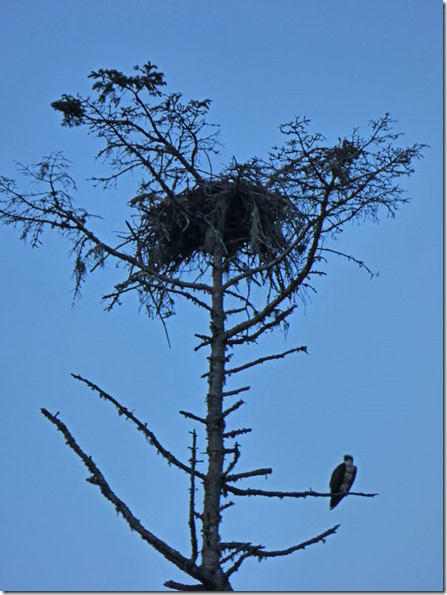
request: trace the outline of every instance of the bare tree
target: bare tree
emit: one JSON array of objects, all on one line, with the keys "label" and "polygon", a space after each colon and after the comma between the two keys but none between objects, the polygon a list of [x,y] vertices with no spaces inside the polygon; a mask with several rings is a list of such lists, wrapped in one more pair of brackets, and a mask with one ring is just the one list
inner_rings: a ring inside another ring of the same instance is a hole
[{"label": "bare tree", "polygon": [[[377,221],[381,211],[392,216],[407,199],[396,181],[412,173],[412,162],[421,156],[423,145],[399,148],[389,114],[371,122],[366,138],[357,131],[329,146],[322,135],[310,132],[307,118],[298,118],[280,127],[285,139],[282,146],[273,148],[267,158],[238,163],[234,158],[224,170],[215,173],[212,166],[219,150],[218,129],[205,121],[210,100],[184,102],[180,93],[163,94],[164,76],[149,62],[130,76],[114,70],[91,72],[93,97],[64,95],[51,106],[63,115],[63,126],[83,127],[104,142],[98,154],[109,167],[107,175],[92,180],[105,188],[133,171],[141,177],[137,193],[128,203],[129,214],[114,242],[106,241],[95,229],[95,216],[74,204],[75,184],[69,173],[69,162],[60,154],[50,155],[35,166],[21,168],[24,174],[40,185],[24,193],[12,180],[0,177],[0,216],[3,223],[20,227],[21,237],[37,247],[46,228],[55,228],[71,242],[76,292],[88,274],[112,259],[121,265],[123,276],[104,297],[110,309],[128,293],[136,291],[148,314],[163,321],[173,313],[177,298],[189,300],[209,317],[209,334],[198,334],[197,350],[206,349],[208,358],[206,417],[187,411],[179,412],[204,431],[207,457],[202,466],[197,455],[197,431],[193,429],[190,460],[184,461],[174,455],[134,413],[87,378],[73,376],[117,409],[169,463],[190,477],[188,526],[192,552],[182,554],[145,528],[114,491],[90,456],[81,448],[59,415],[42,408],[43,415],[64,435],[66,442],[89,470],[88,481],[97,486],[132,528],[149,544],[195,581],[188,585],[168,580],[165,585],[176,590],[232,590],[230,579],[246,559],[284,556],[323,540],[337,530],[337,525],[309,540],[272,552],[261,543],[220,541],[221,513],[234,503],[226,498],[252,496],[275,498],[330,497],[328,493],[309,491],[275,491],[236,487],[239,480],[272,473],[270,468],[238,471],[240,452],[238,437],[252,430],[247,428],[228,429],[228,417],[244,403],[239,397],[249,386],[227,386],[242,370],[307,350],[303,345],[231,366],[230,359],[240,346],[249,346],[273,328],[286,328],[293,312],[322,270],[328,254],[337,254],[370,271],[362,261],[336,250],[330,240],[351,221]],[[361,497],[375,494],[350,493]]]}]

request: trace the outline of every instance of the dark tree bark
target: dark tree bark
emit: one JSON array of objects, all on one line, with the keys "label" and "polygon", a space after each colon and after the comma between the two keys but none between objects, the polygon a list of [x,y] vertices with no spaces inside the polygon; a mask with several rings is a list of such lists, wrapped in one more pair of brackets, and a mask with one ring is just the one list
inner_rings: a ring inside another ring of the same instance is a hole
[{"label": "dark tree bark", "polygon": [[[229,362],[240,346],[250,345],[272,329],[285,328],[299,301],[311,287],[331,253],[347,259],[372,274],[363,261],[335,249],[331,239],[350,221],[378,220],[381,211],[392,216],[406,200],[397,181],[413,172],[412,163],[422,155],[423,145],[399,148],[389,114],[370,123],[370,134],[363,139],[357,131],[329,146],[321,135],[309,133],[309,120],[298,118],[280,128],[286,139],[282,147],[275,147],[266,159],[255,158],[242,165],[233,160],[223,172],[212,173],[213,156],[219,149],[216,129],[205,122],[210,100],[182,102],[180,93],[163,94],[164,76],[149,62],[130,77],[113,69],[92,72],[94,98],[64,95],[51,106],[62,114],[64,126],[82,126],[105,142],[98,155],[110,165],[110,175],[93,180],[106,188],[131,172],[139,172],[142,179],[135,196],[128,201],[129,215],[114,243],[104,240],[95,229],[95,217],[75,204],[73,196],[75,185],[68,172],[68,162],[59,154],[51,155],[33,167],[22,167],[23,174],[41,185],[39,190],[21,191],[11,179],[0,177],[0,221],[21,228],[22,238],[38,247],[45,229],[56,229],[71,243],[77,292],[88,275],[109,260],[119,262],[127,273],[104,298],[110,309],[135,290],[149,314],[164,323],[174,312],[176,299],[187,299],[209,318],[209,335],[199,335],[196,350],[208,349],[206,417],[187,411],[179,412],[205,431],[206,459],[203,470],[197,457],[197,431],[192,432],[191,458],[186,462],[175,456],[129,408],[81,375],[73,376],[116,409],[167,462],[190,477],[188,522],[192,554],[184,555],[144,527],[117,494],[59,417],[42,408],[43,415],[62,433],[68,446],[81,459],[89,473],[87,481],[97,487],[139,536],[195,582],[191,585],[169,580],[164,585],[175,590],[232,590],[230,579],[246,559],[285,556],[324,540],[337,531],[337,525],[312,538],[271,552],[260,543],[221,540],[222,513],[235,503],[223,500],[225,496],[282,498],[330,497],[329,493],[293,490],[277,491],[236,487],[236,481],[271,473],[271,468],[238,471],[240,448],[236,437],[251,432],[251,428],[225,429],[228,416],[244,404],[241,399],[231,401],[251,387],[243,386],[225,387],[243,370],[308,350],[304,345],[229,366]],[[377,494],[352,492],[348,496],[372,497]],[[196,491],[203,497],[198,511]],[[200,540],[195,524],[200,525]]]},{"label": "dark tree bark", "polygon": [[220,563],[221,554],[219,529],[221,520],[221,501],[224,459],[224,434],[225,424],[223,412],[223,387],[225,379],[226,344],[224,318],[223,265],[223,248],[221,234],[216,230],[215,245],[212,264],[212,301],[210,319],[211,346],[209,360],[206,430],[208,469],[203,483],[204,493],[203,507],[202,544],[202,568],[210,579],[210,583],[217,586],[217,590],[231,590],[229,583],[222,570]]}]

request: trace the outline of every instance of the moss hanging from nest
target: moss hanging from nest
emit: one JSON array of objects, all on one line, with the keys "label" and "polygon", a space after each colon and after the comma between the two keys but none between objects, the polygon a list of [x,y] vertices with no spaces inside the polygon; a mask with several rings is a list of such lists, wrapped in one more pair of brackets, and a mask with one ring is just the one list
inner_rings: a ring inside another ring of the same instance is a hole
[{"label": "moss hanging from nest", "polygon": [[172,198],[151,201],[148,208],[146,196],[136,197],[132,202],[138,201],[141,208],[144,203],[145,214],[141,222],[140,249],[146,256],[148,264],[159,270],[174,272],[181,264],[188,263],[198,254],[213,254],[215,242],[222,242],[227,260],[249,253],[260,258],[260,262],[270,260],[286,248],[287,243],[282,233],[282,224],[290,207],[289,201],[281,194],[268,192],[262,187],[246,181],[224,180],[200,184],[191,189],[186,190]]}]

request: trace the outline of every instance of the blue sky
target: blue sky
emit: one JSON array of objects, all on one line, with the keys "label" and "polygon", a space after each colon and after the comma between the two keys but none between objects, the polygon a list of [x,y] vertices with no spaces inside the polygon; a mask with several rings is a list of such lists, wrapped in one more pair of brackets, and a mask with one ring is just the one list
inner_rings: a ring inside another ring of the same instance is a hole
[{"label": "blue sky", "polygon": [[[81,130],[66,130],[49,104],[63,93],[89,93],[88,72],[102,67],[128,70],[151,59],[166,75],[170,90],[181,90],[187,97],[212,98],[211,120],[222,125],[222,164],[234,155],[240,161],[265,154],[279,139],[278,125],[302,114],[311,118],[313,129],[335,141],[358,125],[366,134],[368,121],[390,111],[404,135],[402,143],[424,142],[430,145],[412,177],[402,183],[413,200],[392,220],[348,228],[335,247],[362,259],[380,275],[372,280],[354,265],[334,259],[327,263],[327,276],[318,280],[316,294],[295,314],[287,339],[276,333],[259,346],[260,354],[307,343],[309,354],[247,371],[243,381],[252,386],[233,422],[255,428],[243,442],[243,468],[272,466],[273,476],[251,482],[257,488],[326,490],[330,473],[346,451],[353,454],[358,465],[357,490],[381,493],[376,499],[348,498],[331,512],[325,499],[289,501],[240,501],[226,513],[223,539],[247,539],[272,549],[288,547],[340,523],[338,534],[291,557],[244,565],[232,581],[236,590],[442,590],[442,215],[442,0],[213,0],[148,0],[63,2],[52,0],[2,1],[0,9],[0,74],[2,82],[0,173],[14,177],[14,161],[33,163],[56,149],[73,161],[73,174],[79,182],[79,202],[93,210],[109,209],[112,222],[136,188],[123,185],[106,196],[82,181],[95,173],[94,150],[99,146]],[[71,371],[88,377],[135,411],[176,455],[186,458],[192,424],[177,413],[180,408],[201,412],[205,393],[203,354],[193,352],[194,333],[206,327],[201,313],[179,304],[177,316],[168,322],[172,349],[168,348],[161,325],[144,317],[133,298],[108,314],[99,300],[116,279],[113,267],[91,279],[73,308],[69,244],[49,234],[39,251],[23,245],[14,229],[0,229],[1,295],[1,405],[2,479],[0,589],[9,590],[161,590],[164,580],[185,578],[131,532],[93,486],[85,482],[86,472],[55,430],[40,414],[40,406],[57,411],[118,493],[147,527],[178,549],[187,548],[187,480],[163,462],[120,417],[69,376]]]}]

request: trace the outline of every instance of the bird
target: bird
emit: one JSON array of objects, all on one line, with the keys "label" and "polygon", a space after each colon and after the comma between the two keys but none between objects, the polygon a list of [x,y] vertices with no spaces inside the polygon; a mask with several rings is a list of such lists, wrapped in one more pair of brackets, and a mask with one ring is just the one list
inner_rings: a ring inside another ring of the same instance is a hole
[{"label": "bird", "polygon": [[330,491],[332,495],[330,501],[330,509],[332,510],[343,499],[350,489],[354,482],[358,468],[353,464],[354,460],[352,455],[346,454],[344,457],[344,462],[337,466],[332,473],[330,481]]}]

